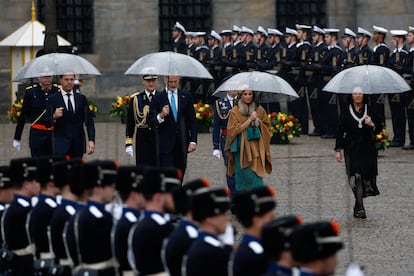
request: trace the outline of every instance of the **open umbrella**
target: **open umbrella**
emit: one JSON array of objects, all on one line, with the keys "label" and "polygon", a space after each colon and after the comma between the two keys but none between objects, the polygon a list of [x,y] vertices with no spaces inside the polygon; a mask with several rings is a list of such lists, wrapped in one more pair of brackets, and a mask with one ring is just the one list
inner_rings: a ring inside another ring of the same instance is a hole
[{"label": "open umbrella", "polygon": [[293,100],[299,97],[293,88],[285,80],[278,76],[266,72],[256,71],[249,72],[243,72],[234,75],[225,81],[217,88],[213,94],[213,96],[222,97],[226,95],[227,91],[233,90],[234,91],[251,90],[257,92],[256,97],[256,101],[263,103],[279,102],[282,99]]},{"label": "open umbrella", "polygon": [[43,76],[53,76],[62,75],[68,73],[72,73],[78,75],[80,79],[86,79],[95,77],[101,74],[95,66],[91,64],[88,60],[77,55],[72,54],[60,53],[52,53],[50,54],[43,55],[34,59],[29,62],[18,72],[13,81],[18,82],[30,80],[30,79]]},{"label": "open umbrella", "polygon": [[133,63],[124,74],[129,75],[138,75],[153,74],[166,76],[171,75],[177,75],[183,77],[201,78],[208,79],[214,79],[208,71],[199,61],[192,57],[182,54],[169,51],[164,52],[160,52],[148,54],[140,58]]},{"label": "open umbrella", "polygon": [[354,87],[358,86],[362,88],[363,93],[368,94],[396,93],[400,93],[411,90],[410,86],[407,83],[399,74],[389,68],[373,65],[361,65],[346,69],[340,72],[331,79],[322,90],[329,92],[347,94],[351,94]]}]

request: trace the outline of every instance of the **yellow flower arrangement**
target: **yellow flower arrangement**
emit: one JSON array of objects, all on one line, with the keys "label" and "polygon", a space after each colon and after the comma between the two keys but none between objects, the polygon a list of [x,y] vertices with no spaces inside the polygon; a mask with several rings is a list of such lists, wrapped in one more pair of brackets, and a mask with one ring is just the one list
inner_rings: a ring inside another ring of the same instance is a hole
[{"label": "yellow flower arrangement", "polygon": [[20,117],[23,104],[23,98],[19,100],[17,100],[13,103],[11,107],[8,111],[8,116],[11,122],[15,123],[17,122],[19,117]]},{"label": "yellow flower arrangement", "polygon": [[194,107],[196,115],[197,122],[208,127],[212,126],[214,117],[214,112],[212,108],[209,104],[204,104],[201,100],[196,104],[194,104]]},{"label": "yellow flower arrangement", "polygon": [[89,110],[93,116],[94,117],[95,117],[97,112],[98,112],[98,107],[93,101],[89,100],[88,101],[88,106]]},{"label": "yellow flower arrangement", "polygon": [[387,149],[390,145],[391,140],[387,131],[385,127],[384,126],[380,133],[375,135],[374,139],[377,150],[383,150]]},{"label": "yellow flower arrangement", "polygon": [[272,134],[272,140],[276,143],[287,143],[295,137],[300,136],[301,131],[301,126],[297,118],[289,113],[273,112],[268,115],[271,125],[270,130]]},{"label": "yellow flower arrangement", "polygon": [[111,106],[110,113],[111,117],[121,117],[127,116],[128,111],[130,102],[130,98],[129,95],[126,95],[122,97],[120,96],[116,96],[116,97],[112,103]]}]

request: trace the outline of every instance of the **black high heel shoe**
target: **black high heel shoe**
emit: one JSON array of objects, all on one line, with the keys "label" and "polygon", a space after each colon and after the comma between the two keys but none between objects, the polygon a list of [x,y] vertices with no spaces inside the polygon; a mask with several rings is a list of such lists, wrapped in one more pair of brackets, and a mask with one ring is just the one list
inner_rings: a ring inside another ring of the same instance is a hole
[{"label": "black high heel shoe", "polygon": [[354,212],[353,216],[356,218],[365,219],[367,218],[365,210],[363,209],[355,210],[354,208]]}]

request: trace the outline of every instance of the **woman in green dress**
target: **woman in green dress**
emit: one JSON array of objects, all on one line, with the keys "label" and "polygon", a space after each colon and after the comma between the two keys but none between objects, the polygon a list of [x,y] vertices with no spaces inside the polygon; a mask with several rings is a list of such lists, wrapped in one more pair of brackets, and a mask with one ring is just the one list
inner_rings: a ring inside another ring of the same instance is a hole
[{"label": "woman in green dress", "polygon": [[231,177],[235,173],[236,191],[243,190],[263,185],[263,177],[265,172],[270,174],[272,170],[270,148],[270,141],[271,135],[269,130],[271,126],[266,111],[262,107],[257,105],[254,100],[254,92],[250,90],[244,90],[239,93],[237,104],[230,112],[227,128],[227,137],[225,151],[229,157],[228,169],[228,173]]}]

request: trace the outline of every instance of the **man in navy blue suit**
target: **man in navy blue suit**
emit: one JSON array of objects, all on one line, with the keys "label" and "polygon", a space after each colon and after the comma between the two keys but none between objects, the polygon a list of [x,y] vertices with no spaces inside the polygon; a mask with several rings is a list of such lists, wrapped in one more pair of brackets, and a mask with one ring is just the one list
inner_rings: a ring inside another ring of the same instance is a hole
[{"label": "man in navy blue suit", "polygon": [[[74,90],[74,82],[75,78],[74,74],[67,74],[60,76],[59,80],[62,87],[59,92],[50,97],[49,100],[51,106],[50,110],[54,111],[53,115],[54,125],[54,155],[68,155],[72,157],[82,157],[85,152],[92,154],[95,148],[95,130],[94,123],[91,112],[89,110],[87,100],[83,94],[79,93]],[[84,123],[86,125],[88,140],[87,145],[83,125]]]},{"label": "man in navy blue suit", "polygon": [[184,176],[187,160],[187,154],[196,150],[197,140],[197,131],[195,114],[192,95],[188,92],[178,88],[180,76],[166,76],[164,80],[166,87],[162,92],[156,93],[151,103],[148,121],[151,127],[156,127],[156,133],[159,163],[161,167],[175,167],[182,170]]}]

